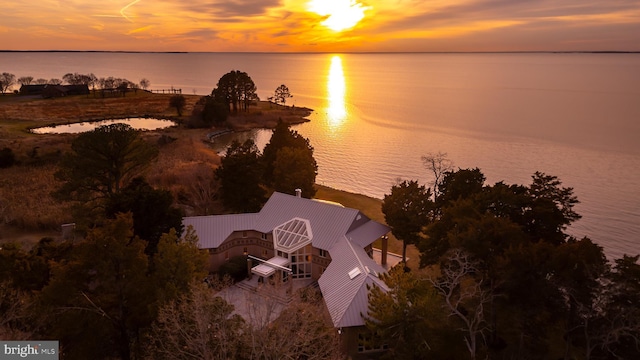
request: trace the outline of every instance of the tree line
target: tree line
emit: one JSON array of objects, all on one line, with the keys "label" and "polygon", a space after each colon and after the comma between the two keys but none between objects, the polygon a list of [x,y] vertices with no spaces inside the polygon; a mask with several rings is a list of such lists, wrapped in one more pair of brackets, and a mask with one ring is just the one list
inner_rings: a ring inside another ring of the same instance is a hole
[{"label": "tree line", "polygon": [[390,358],[420,359],[424,358],[559,359],[633,359],[640,355],[640,267],[637,255],[608,261],[601,247],[588,238],[577,239],[566,232],[568,226],[580,218],[573,208],[578,202],[572,188],[564,187],[558,177],[536,172],[529,185],[511,185],[499,182],[489,186],[479,168],[454,170],[445,153],[427,155],[422,159],[433,174],[433,187],[422,185],[415,181],[403,181],[393,186],[384,198],[382,209],[393,234],[406,245],[415,245],[420,253],[420,271],[399,267],[384,277],[390,288],[388,293],[372,288],[367,324],[378,340],[391,346]]},{"label": "tree line", "polygon": [[147,90],[150,85],[150,81],[143,77],[137,84],[127,79],[110,76],[108,77],[98,77],[92,73],[87,74],[71,73],[67,73],[61,78],[53,78],[49,79],[39,78],[36,79],[32,76],[25,76],[17,77],[13,74],[4,71],[0,76],[0,90],[3,94],[9,91],[15,85],[59,85],[63,84],[74,85],[85,85],[94,90],[98,89],[103,90],[121,88],[140,89]]}]

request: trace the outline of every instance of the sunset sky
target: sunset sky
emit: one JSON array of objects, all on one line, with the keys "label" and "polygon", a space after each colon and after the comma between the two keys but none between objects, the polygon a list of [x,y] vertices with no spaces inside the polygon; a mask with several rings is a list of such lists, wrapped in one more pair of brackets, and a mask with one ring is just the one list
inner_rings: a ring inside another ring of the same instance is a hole
[{"label": "sunset sky", "polygon": [[3,17],[0,27],[0,50],[87,50],[216,52],[228,51],[277,52],[446,51],[576,51],[605,50],[640,51],[640,0],[386,0],[376,1],[354,0],[67,0],[3,0],[1,6]]}]

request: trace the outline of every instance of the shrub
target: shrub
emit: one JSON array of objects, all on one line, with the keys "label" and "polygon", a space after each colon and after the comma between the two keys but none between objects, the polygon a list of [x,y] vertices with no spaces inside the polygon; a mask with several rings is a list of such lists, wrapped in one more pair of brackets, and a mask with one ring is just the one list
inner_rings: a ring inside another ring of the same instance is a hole
[{"label": "shrub", "polygon": [[232,278],[236,282],[240,281],[246,278],[248,274],[247,271],[247,261],[245,256],[235,256],[231,258],[221,266],[218,271],[218,275],[220,279],[223,279],[226,275]]},{"label": "shrub", "polygon": [[15,156],[13,152],[10,148],[9,148],[4,147],[1,151],[0,149],[0,168],[8,168],[14,165],[15,163]]},{"label": "shrub", "polygon": [[178,115],[178,116],[182,116],[182,111],[186,105],[186,98],[182,95],[173,95],[170,99],[170,106],[176,108]]}]

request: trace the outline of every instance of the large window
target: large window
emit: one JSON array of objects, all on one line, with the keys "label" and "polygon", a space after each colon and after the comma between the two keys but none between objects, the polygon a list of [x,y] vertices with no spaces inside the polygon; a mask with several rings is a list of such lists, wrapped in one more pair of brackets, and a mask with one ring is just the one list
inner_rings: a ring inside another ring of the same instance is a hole
[{"label": "large window", "polygon": [[364,330],[358,334],[358,352],[373,352],[386,350],[388,349],[388,345],[382,341],[380,336],[367,330]]},{"label": "large window", "polygon": [[311,278],[312,272],[312,247],[310,244],[291,254],[290,258],[291,262],[292,276],[295,279],[307,278]]},{"label": "large window", "polygon": [[313,236],[308,219],[294,218],[274,228],[273,233],[274,250],[277,256],[289,259],[290,263],[293,279],[311,278],[312,274],[312,240]]}]

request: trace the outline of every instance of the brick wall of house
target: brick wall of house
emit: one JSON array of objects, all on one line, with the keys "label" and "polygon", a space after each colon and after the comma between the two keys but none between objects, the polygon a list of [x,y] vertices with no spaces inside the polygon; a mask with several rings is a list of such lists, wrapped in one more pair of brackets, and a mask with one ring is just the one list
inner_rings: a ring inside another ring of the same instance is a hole
[{"label": "brick wall of house", "polygon": [[209,272],[215,272],[225,262],[235,256],[250,255],[264,259],[268,259],[274,256],[273,242],[271,234],[265,234],[254,231],[239,231],[232,233],[217,249],[209,249]]}]

